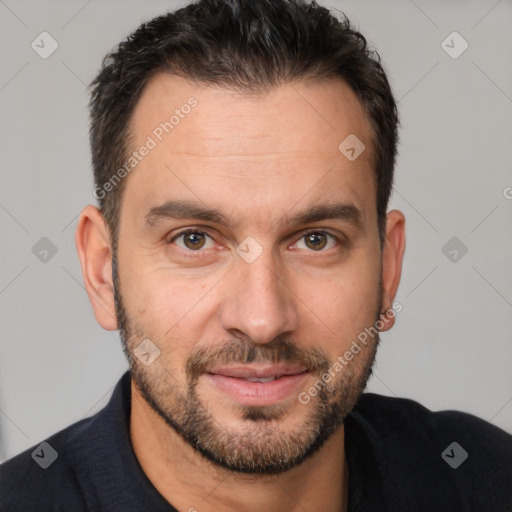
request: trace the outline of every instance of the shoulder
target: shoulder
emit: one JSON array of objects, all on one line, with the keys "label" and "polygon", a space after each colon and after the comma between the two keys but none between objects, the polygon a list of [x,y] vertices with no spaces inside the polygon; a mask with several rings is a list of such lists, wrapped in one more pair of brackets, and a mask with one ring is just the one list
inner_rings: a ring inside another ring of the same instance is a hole
[{"label": "shoulder", "polygon": [[433,440],[439,438],[444,439],[450,434],[468,442],[468,447],[477,448],[485,444],[487,449],[497,448],[502,449],[512,447],[512,436],[503,430],[488,422],[471,414],[454,410],[433,411],[412,399],[388,397],[372,393],[364,393],[359,399],[353,412],[370,428],[389,431],[398,429],[401,438],[415,440],[419,434],[425,439]]},{"label": "shoulder", "polygon": [[30,511],[35,510],[42,512],[100,510],[100,494],[116,481],[111,458],[117,456],[115,469],[124,468],[124,460],[119,454],[123,451],[128,452],[131,447],[128,436],[128,421],[130,406],[130,374],[128,370],[117,383],[107,405],[93,416],[80,420],[0,465],[0,511],[5,512]]},{"label": "shoulder", "polygon": [[94,416],[73,424],[34,446],[10,459],[0,465],[0,510],[7,512],[38,510],[42,511],[51,510],[64,510],[63,503],[72,503],[75,511],[85,510],[85,506],[80,489],[80,485],[69,457],[74,438],[94,420]]},{"label": "shoulder", "polygon": [[[430,504],[435,498],[446,504],[457,504],[461,510],[505,510],[512,509],[512,436],[503,430],[488,422],[471,414],[454,410],[432,411],[412,399],[387,397],[371,393],[364,393],[359,399],[350,416],[354,430],[364,437],[364,442],[372,445],[383,478],[388,484],[389,494],[420,497]],[[447,505],[437,510],[449,510]]]}]

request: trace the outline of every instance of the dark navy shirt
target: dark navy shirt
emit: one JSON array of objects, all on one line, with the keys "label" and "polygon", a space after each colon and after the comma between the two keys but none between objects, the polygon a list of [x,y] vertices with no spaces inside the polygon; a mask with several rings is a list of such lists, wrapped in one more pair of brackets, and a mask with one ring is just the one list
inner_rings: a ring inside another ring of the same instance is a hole
[{"label": "dark navy shirt", "polygon": [[[345,420],[345,447],[349,471],[349,487],[348,508],[350,512],[462,512],[512,512],[512,435],[472,415],[454,411],[432,412],[413,400],[386,397],[365,392]],[[93,511],[118,512],[176,512],[175,508],[161,496],[144,474],[134,454],[129,437],[129,422],[131,406],[130,375],[128,371],[118,383],[107,406],[92,417],[77,422],[0,466],[0,512]]]}]

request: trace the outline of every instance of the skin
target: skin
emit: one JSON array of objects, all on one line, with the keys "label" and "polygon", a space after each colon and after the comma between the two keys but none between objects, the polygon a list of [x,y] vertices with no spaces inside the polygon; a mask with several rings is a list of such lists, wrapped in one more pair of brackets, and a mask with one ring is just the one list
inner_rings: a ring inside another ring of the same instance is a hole
[{"label": "skin", "polygon": [[[187,388],[186,363],[191,354],[204,347],[221,353],[225,344],[239,339],[263,350],[282,338],[307,352],[318,348],[332,361],[345,352],[357,335],[375,323],[375,311],[390,309],[399,284],[405,243],[404,215],[395,209],[387,214],[386,240],[381,251],[377,227],[376,186],[372,165],[372,135],[369,122],[357,97],[345,83],[338,81],[284,84],[259,97],[248,97],[223,88],[202,88],[184,79],[158,73],[147,85],[132,117],[133,148],[139,148],[156,127],[193,95],[199,103],[140,163],[126,179],[117,252],[120,292],[131,329],[125,340],[132,364],[153,385],[152,390],[165,406],[173,407],[171,388],[183,395]],[[291,469],[274,475],[253,475],[229,471],[205,459],[156,413],[132,380],[131,441],[142,468],[157,490],[178,510],[219,511],[346,510],[348,475],[344,450],[344,430],[342,424],[315,453]],[[109,232],[98,209],[90,204],[82,211],[75,236],[86,288],[98,323],[107,330],[118,329],[112,278],[112,246]],[[264,421],[252,422],[243,418],[240,406],[201,375],[195,388],[201,405],[219,428],[241,435],[251,427],[264,430]],[[170,199],[187,199],[222,211],[231,221],[226,227],[211,221],[166,219],[148,229],[143,223],[146,212]],[[319,377],[310,374],[282,404],[285,413],[271,424],[276,439],[301,429],[319,401],[314,397],[307,406],[298,402],[297,394],[308,389]],[[297,226],[284,225],[283,219],[326,200],[352,204],[361,212],[361,223],[330,219]],[[373,362],[370,349],[353,358],[343,376],[351,375],[352,400],[359,394],[364,365]],[[153,364],[145,368],[132,354],[136,346],[147,337],[162,351]],[[184,237],[168,242],[185,228],[195,228],[208,234],[200,257],[184,243]],[[354,162],[338,152],[338,145],[350,134],[356,134],[367,148]],[[262,249],[261,255],[250,264],[237,255],[236,248],[250,235]],[[344,243],[326,236],[321,250],[306,244],[303,229],[330,233]],[[383,317],[382,333],[393,326],[395,317]],[[340,375],[337,382],[347,384]]]}]

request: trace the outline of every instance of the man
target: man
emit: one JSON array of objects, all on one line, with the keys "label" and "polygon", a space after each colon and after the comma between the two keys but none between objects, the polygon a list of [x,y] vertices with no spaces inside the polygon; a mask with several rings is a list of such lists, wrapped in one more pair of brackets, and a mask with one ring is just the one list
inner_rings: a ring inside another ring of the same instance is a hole
[{"label": "man", "polygon": [[93,85],[91,105],[91,142],[98,208],[89,205],[82,211],[75,236],[86,288],[98,323],[107,330],[119,329],[130,369],[119,382],[107,407],[5,463],[0,472],[0,510],[200,511],[413,511],[511,510],[512,436],[476,417],[455,411],[435,413],[410,400],[363,394],[375,358],[379,332],[391,329],[401,304],[395,300],[405,245],[404,218],[400,211],[387,211],[396,154],[398,117],[395,102],[377,55],[369,51],[362,35],[318,5],[294,0],[204,0],[144,24],[107,57]]}]

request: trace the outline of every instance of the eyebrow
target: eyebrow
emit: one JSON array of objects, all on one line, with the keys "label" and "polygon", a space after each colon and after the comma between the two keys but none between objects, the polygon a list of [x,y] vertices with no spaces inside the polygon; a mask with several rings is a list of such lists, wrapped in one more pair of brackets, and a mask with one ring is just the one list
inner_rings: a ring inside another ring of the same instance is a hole
[{"label": "eyebrow", "polygon": [[[150,228],[163,220],[172,219],[189,219],[207,221],[227,227],[236,227],[239,223],[231,221],[227,216],[218,210],[193,201],[185,200],[170,200],[160,205],[153,207],[144,215],[145,227]],[[286,225],[294,225],[307,224],[330,219],[346,222],[358,228],[362,227],[362,215],[361,210],[351,203],[331,202],[325,202],[313,206],[292,216],[287,215],[278,223]]]}]

